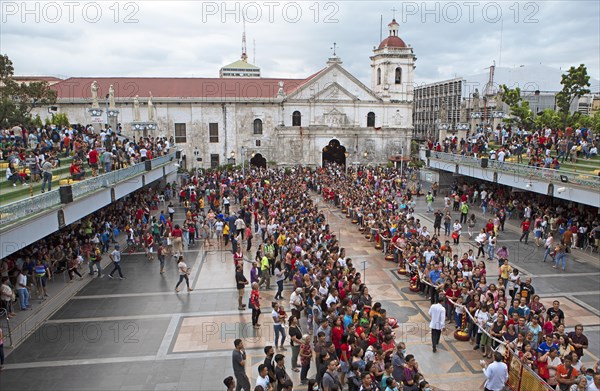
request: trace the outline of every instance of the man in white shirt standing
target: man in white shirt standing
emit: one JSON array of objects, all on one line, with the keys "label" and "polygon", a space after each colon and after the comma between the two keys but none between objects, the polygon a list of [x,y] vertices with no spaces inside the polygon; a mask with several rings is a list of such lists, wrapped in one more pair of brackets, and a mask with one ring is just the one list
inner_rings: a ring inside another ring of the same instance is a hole
[{"label": "man in white shirt standing", "polygon": [[269,390],[270,380],[268,373],[268,368],[264,363],[259,365],[258,370],[258,376],[256,382],[256,386],[260,386],[265,390]]},{"label": "man in white shirt standing", "polygon": [[445,295],[439,295],[437,303],[432,305],[429,310],[429,314],[431,319],[430,323],[430,327],[432,335],[432,345],[434,354],[437,350],[436,348],[439,343],[442,331],[445,329],[446,309],[443,305],[445,299]]},{"label": "man in white shirt standing", "polygon": [[488,365],[482,359],[481,363],[486,380],[484,387],[484,391],[501,391],[503,390],[508,379],[508,372],[507,365],[503,361],[503,357],[501,353],[495,351],[494,356],[494,362]]}]

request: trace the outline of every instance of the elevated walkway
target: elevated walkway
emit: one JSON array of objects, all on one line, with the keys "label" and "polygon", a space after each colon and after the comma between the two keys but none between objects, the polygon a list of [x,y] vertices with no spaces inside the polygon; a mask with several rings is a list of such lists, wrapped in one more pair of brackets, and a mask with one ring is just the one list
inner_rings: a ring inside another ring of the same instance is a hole
[{"label": "elevated walkway", "polygon": [[4,258],[46,236],[131,193],[157,180],[176,174],[176,152],[102,175],[66,185],[51,191],[14,202],[0,207],[0,259]]},{"label": "elevated walkway", "polygon": [[529,191],[600,208],[600,176],[582,173],[533,167],[526,165],[507,162],[502,163],[494,160],[478,159],[472,157],[439,152],[422,150],[421,153],[429,168],[449,172],[454,174],[477,178],[523,190]]}]

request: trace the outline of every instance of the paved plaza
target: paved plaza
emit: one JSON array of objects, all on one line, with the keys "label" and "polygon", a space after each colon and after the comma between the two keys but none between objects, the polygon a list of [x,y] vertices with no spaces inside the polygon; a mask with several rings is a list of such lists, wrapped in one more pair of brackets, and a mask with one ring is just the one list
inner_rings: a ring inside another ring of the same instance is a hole
[{"label": "paved plaza", "polygon": [[[160,275],[158,261],[148,262],[143,254],[123,255],[123,270],[127,280],[88,278],[51,291],[52,299],[42,305],[34,301],[34,311],[20,313],[14,325],[16,339],[35,329],[13,349],[5,349],[8,354],[5,370],[0,373],[0,390],[224,390],[222,379],[232,374],[231,355],[234,339],[243,337],[248,355],[247,371],[253,385],[256,379],[258,364],[264,361],[264,345],[273,345],[274,337],[268,309],[276,290],[261,291],[263,311],[260,329],[252,329],[250,310],[238,311],[231,251],[211,247],[187,250],[184,257],[192,270],[190,278],[194,291],[175,293],[174,288],[178,278],[175,261],[168,262],[165,275]],[[454,340],[452,326],[434,355],[431,350],[428,314],[429,299],[409,291],[407,277],[398,275],[394,264],[385,260],[380,250],[376,250],[340,210],[321,201],[333,230],[358,268],[365,266],[366,282],[375,301],[380,301],[390,316],[397,318],[401,325],[396,331],[396,339],[407,342],[407,353],[414,354],[427,380],[441,390],[481,390],[484,380],[479,364],[481,353],[473,350],[471,344]],[[507,224],[507,231],[501,235],[497,244],[509,246],[512,265],[533,278],[533,285],[547,307],[557,298],[565,312],[568,332],[575,324],[582,323],[590,343],[583,361],[589,364],[600,357],[600,267],[598,255],[576,251],[569,258],[566,272],[555,271],[549,263],[542,263],[543,249],[519,243],[516,225],[514,220]],[[416,210],[417,216],[429,228],[433,227],[432,214],[427,214],[424,199],[419,199]],[[488,276],[497,277],[497,261],[488,264]],[[299,383],[299,374],[289,370],[297,390],[305,390]],[[36,329],[31,318],[43,316],[43,323]],[[464,235],[461,251],[472,247]],[[289,299],[290,285],[285,285],[284,297]],[[291,350],[287,349],[286,365],[289,369]],[[249,277],[250,263],[245,263],[245,275]],[[178,210],[175,221],[183,219],[182,211]],[[314,364],[308,377],[315,377]],[[44,315],[54,305],[56,310]]]}]

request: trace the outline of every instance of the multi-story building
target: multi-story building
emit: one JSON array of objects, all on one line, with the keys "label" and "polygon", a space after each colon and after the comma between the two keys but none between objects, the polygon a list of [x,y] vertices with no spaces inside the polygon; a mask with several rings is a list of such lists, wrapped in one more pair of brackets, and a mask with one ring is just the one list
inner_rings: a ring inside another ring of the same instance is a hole
[{"label": "multi-story building", "polygon": [[[463,95],[463,88],[464,80],[461,78],[447,80],[415,87],[413,107],[413,122],[415,137],[420,139],[435,136],[436,126],[437,122],[452,124],[453,128],[460,120],[460,113],[461,99]],[[447,113],[446,118],[439,118],[440,112]],[[446,110],[440,110],[444,102],[446,106]]]}]

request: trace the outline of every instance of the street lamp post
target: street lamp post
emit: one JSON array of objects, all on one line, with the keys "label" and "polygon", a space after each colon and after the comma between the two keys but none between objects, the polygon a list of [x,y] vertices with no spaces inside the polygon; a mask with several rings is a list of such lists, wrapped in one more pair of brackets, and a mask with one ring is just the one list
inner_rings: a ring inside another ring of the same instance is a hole
[{"label": "street lamp post", "polygon": [[110,127],[109,110],[109,94],[106,94],[106,116],[107,126]]},{"label": "street lamp post", "polygon": [[245,176],[245,148],[243,145],[241,148],[242,167],[242,176]]},{"label": "street lamp post", "polygon": [[350,155],[349,151],[344,153],[345,157],[345,173],[347,176],[348,166],[348,158]]},{"label": "street lamp post", "polygon": [[400,175],[402,175],[403,169],[403,146],[401,146],[400,149]]},{"label": "street lamp post", "polygon": [[230,158],[228,160],[228,164],[231,165],[235,165],[235,151],[231,151],[230,156]]}]

